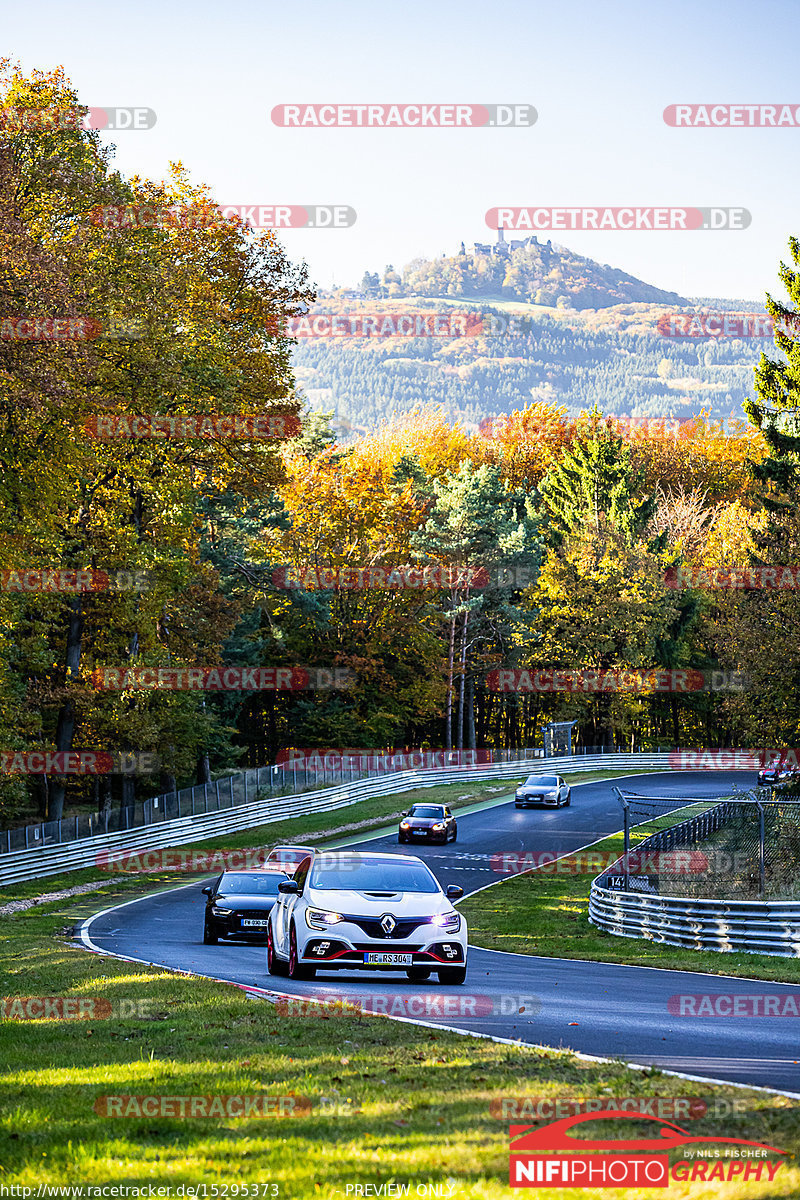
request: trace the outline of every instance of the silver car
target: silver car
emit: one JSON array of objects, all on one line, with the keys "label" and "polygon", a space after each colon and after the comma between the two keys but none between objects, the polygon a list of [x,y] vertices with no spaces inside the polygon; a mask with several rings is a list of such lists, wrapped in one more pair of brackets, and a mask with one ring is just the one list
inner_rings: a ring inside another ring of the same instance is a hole
[{"label": "silver car", "polygon": [[516,790],[515,797],[515,804],[516,808],[540,806],[547,807],[569,806],[571,802],[571,789],[563,778],[556,775],[530,775]]}]

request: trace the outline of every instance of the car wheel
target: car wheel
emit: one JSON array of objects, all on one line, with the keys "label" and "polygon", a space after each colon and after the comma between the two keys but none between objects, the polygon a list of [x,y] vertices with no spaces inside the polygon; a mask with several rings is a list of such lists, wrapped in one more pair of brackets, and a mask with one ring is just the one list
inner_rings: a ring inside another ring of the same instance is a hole
[{"label": "car wheel", "polygon": [[454,843],[457,839],[457,825],[454,825],[453,828],[452,837],[451,839]]},{"label": "car wheel", "polygon": [[521,809],[522,808],[522,804],[519,802],[515,802],[515,806],[517,809]]},{"label": "car wheel", "polygon": [[565,806],[570,806],[571,804],[571,792],[572,791],[568,792],[567,797],[565,802]]},{"label": "car wheel", "polygon": [[406,837],[400,834],[398,834],[398,843],[404,843],[407,841]]},{"label": "car wheel", "polygon": [[204,924],[203,941],[205,945],[213,945],[218,944],[219,938],[213,926],[213,925],[206,916]]},{"label": "car wheel", "polygon": [[411,982],[421,982],[430,978],[431,970],[423,967],[412,967],[406,969],[406,975]]},{"label": "car wheel", "polygon": [[288,974],[289,978],[295,980],[311,980],[315,978],[316,972],[315,968],[302,964],[298,960],[298,954],[295,928],[292,924],[290,931],[290,940]]},{"label": "car wheel", "polygon": [[266,953],[268,974],[273,975],[286,975],[286,964],[279,959],[275,953],[271,924],[267,927],[267,949]]},{"label": "car wheel", "polygon": [[464,984],[466,977],[466,967],[442,967],[437,972],[440,984]]}]

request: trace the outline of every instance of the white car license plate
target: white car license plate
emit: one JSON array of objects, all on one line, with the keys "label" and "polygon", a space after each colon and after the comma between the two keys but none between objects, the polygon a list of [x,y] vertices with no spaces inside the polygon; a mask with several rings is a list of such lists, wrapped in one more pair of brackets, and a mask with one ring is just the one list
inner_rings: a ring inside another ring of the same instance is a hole
[{"label": "white car license plate", "polygon": [[409,966],[413,964],[413,955],[409,953],[405,954],[401,953],[382,953],[364,952],[364,962],[367,964]]},{"label": "white car license plate", "polygon": [[252,919],[242,919],[241,923],[243,927],[248,927],[265,928],[268,924],[268,920]]}]

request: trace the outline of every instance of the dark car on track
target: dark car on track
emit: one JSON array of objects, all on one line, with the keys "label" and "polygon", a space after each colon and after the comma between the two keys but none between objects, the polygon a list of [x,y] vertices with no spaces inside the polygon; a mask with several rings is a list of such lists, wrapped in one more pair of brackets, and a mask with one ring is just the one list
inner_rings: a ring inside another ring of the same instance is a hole
[{"label": "dark car on track", "polygon": [[797,769],[787,765],[783,762],[779,761],[759,770],[757,780],[758,786],[774,786],[787,783],[797,783],[800,778],[800,773]]},{"label": "dark car on track", "polygon": [[449,808],[445,805],[420,803],[412,806],[411,810],[403,814],[398,833],[398,842],[431,840],[444,843],[450,840],[455,841],[457,837],[457,823]]},{"label": "dark car on track", "polygon": [[530,775],[515,791],[515,804],[516,808],[539,806],[568,806],[571,802],[571,789],[563,779],[555,774]]},{"label": "dark car on track", "polygon": [[277,866],[273,869],[266,868],[255,871],[228,871],[219,876],[215,883],[202,888],[207,898],[205,913],[203,940],[205,944],[216,944],[220,938],[266,939],[269,912],[277,900],[279,882],[287,877],[285,872]]},{"label": "dark car on track", "polygon": [[273,869],[279,867],[287,876],[291,876],[303,860],[314,852],[313,847],[294,844],[282,844],[274,847],[269,853],[265,865],[266,869]]}]

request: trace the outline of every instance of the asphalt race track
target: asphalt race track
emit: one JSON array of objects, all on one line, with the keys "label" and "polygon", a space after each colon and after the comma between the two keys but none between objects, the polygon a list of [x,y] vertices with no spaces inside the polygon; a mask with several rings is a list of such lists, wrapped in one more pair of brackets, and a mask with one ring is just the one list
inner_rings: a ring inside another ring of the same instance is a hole
[{"label": "asphalt race track", "polygon": [[[800,985],[775,984],[700,974],[517,955],[471,948],[465,986],[442,987],[434,976],[425,983],[410,984],[403,973],[320,972],[312,983],[267,976],[264,946],[230,942],[204,947],[202,937],[205,879],[101,912],[84,924],[81,935],[86,945],[104,952],[287,995],[361,999],[369,1011],[385,1011],[436,1025],[658,1067],[699,1077],[769,1088],[800,1096],[800,1021],[798,1017],[728,1016],[700,1017],[672,1015],[667,999],[679,995],[793,995],[800,1013]],[[579,849],[620,828],[621,814],[611,781],[573,785],[572,806],[554,810],[516,810],[512,800],[458,818],[458,841],[444,846],[398,844],[396,834],[346,843],[348,847],[417,855],[426,861],[443,884],[457,882],[469,893],[501,878],[492,867],[492,855],[505,852],[544,851],[560,855]],[[674,795],[686,798],[712,797],[755,784],[755,778],[744,773],[678,772],[628,777],[622,785],[646,795]]]}]

